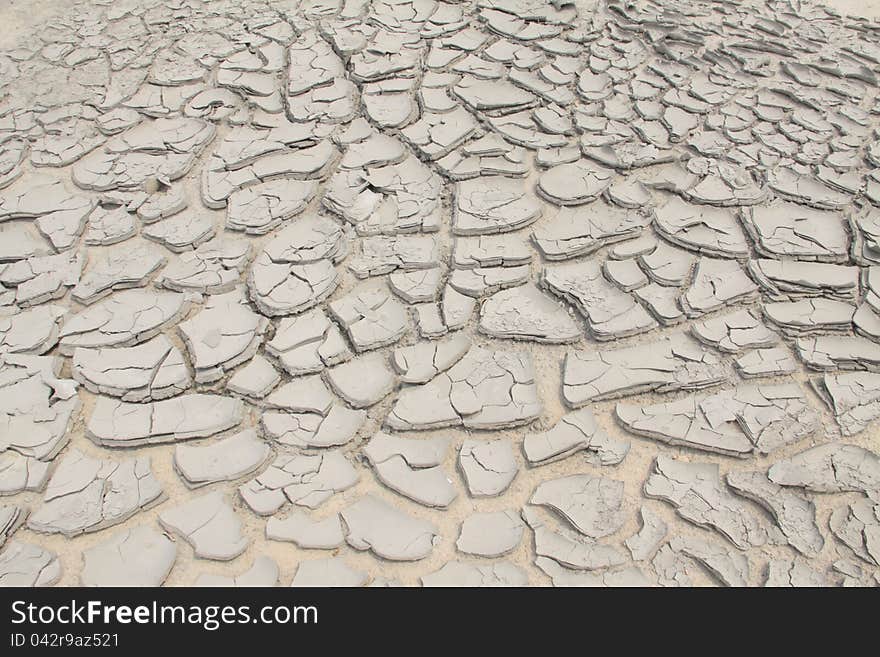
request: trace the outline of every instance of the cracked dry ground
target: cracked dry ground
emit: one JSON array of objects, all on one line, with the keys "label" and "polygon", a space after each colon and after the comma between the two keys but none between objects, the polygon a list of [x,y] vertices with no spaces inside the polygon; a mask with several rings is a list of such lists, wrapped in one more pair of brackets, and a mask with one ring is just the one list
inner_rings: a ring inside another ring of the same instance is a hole
[{"label": "cracked dry ground", "polygon": [[0,56],[0,585],[830,585],[868,586],[880,584],[880,119],[880,27],[804,3],[664,2],[573,4],[540,0],[313,0],[302,2],[103,1],[75,4]]}]

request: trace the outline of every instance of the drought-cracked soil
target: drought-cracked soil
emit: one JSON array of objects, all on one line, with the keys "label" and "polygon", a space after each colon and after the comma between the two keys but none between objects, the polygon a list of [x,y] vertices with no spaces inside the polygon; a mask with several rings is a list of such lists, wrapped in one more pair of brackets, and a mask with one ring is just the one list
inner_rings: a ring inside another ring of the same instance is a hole
[{"label": "drought-cracked soil", "polygon": [[486,0],[96,0],[0,5],[5,28],[0,50],[0,585],[239,585],[878,586],[880,578],[880,24],[805,2]]}]

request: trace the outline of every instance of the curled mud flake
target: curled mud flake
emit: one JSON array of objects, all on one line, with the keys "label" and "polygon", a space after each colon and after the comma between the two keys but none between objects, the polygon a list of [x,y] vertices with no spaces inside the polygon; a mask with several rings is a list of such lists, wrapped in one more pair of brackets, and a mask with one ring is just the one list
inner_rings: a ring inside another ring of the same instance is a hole
[{"label": "curled mud flake", "polygon": [[743,378],[752,378],[764,376],[782,376],[795,373],[798,369],[798,364],[788,349],[781,347],[773,347],[764,349],[757,349],[744,354],[735,360],[735,367]]},{"label": "curled mud flake", "polygon": [[679,552],[697,561],[715,578],[723,585],[735,587],[744,587],[749,585],[750,571],[750,561],[747,555],[737,550],[729,548],[717,542],[684,535],[678,535],[673,537],[669,544],[674,551]]},{"label": "curled mud flake", "polygon": [[767,567],[766,578],[764,582],[764,587],[827,587],[831,585],[828,580],[825,573],[815,567],[810,563],[802,559],[794,558],[792,559],[771,559]]},{"label": "curled mud flake", "polygon": [[695,323],[691,326],[691,331],[700,341],[726,353],[738,353],[751,348],[773,348],[779,341],[779,337],[762,322],[756,312],[744,309]]},{"label": "curled mud flake", "polygon": [[153,475],[149,458],[143,457],[117,461],[93,459],[74,449],[66,455],[49,480],[43,504],[28,518],[28,527],[34,531],[45,533],[60,533],[70,538],[84,532],[92,532],[122,523],[137,512],[161,501],[164,496],[161,486]]},{"label": "curled mud flake", "polygon": [[421,577],[422,585],[426,587],[522,587],[528,585],[528,577],[525,571],[515,564],[502,560],[488,564],[459,561],[450,561],[437,571]]},{"label": "curled mud flake", "polygon": [[500,428],[525,424],[537,417],[542,407],[538,398],[531,359],[528,355],[514,352],[492,351],[473,346],[466,356],[450,369],[423,385],[403,389],[386,420],[386,426],[398,430],[435,428],[460,425],[474,429]]},{"label": "curled mud flake", "polygon": [[667,501],[675,507],[679,516],[697,525],[716,530],[742,550],[763,545],[767,542],[769,528],[761,515],[750,505],[731,493],[722,481],[718,472],[718,466],[714,464],[678,461],[662,456],[655,460],[654,469],[645,484],[644,491],[648,497]]},{"label": "curled mud flake", "polygon": [[97,444],[109,447],[132,447],[185,440],[210,436],[235,426],[241,422],[243,411],[243,402],[234,398],[198,393],[144,404],[128,403],[100,396],[86,425],[86,435]]},{"label": "curled mud flake", "polygon": [[867,372],[850,372],[846,373],[829,373],[812,381],[813,387],[832,411],[843,435],[848,436],[861,432],[875,419],[880,416],[880,374]]},{"label": "curled mud flake", "polygon": [[397,386],[397,377],[389,365],[385,356],[378,354],[368,354],[356,358],[343,364],[338,365],[327,371],[326,378],[329,385],[345,402],[354,408],[363,408],[371,406],[379,402],[394,390]]},{"label": "curled mud flake", "polygon": [[334,495],[355,485],[360,478],[351,464],[341,452],[333,450],[318,454],[279,455],[266,471],[239,487],[239,494],[251,510],[259,515],[272,515],[288,502],[298,506],[314,509],[320,506]]},{"label": "curled mud flake", "polygon": [[539,556],[534,563],[550,578],[554,587],[612,587],[616,588],[631,587],[643,588],[656,585],[640,568],[633,566],[609,569],[601,572],[581,572],[565,568],[553,559]]},{"label": "curled mud flake", "polygon": [[849,237],[843,214],[817,210],[794,203],[778,201],[769,205],[743,209],[741,214],[744,226],[754,241],[758,251],[762,256],[774,258],[788,257],[801,260],[846,263],[849,252]]},{"label": "curled mud flake", "polygon": [[787,302],[770,302],[763,305],[764,316],[770,323],[784,334],[790,336],[847,332],[851,329],[856,307],[851,303],[822,298],[811,298]]},{"label": "curled mud flake", "polygon": [[215,491],[168,509],[159,514],[159,524],[168,531],[177,535],[193,547],[196,557],[213,560],[226,561],[233,559],[243,553],[251,542],[241,534],[241,522],[232,507],[220,491]]},{"label": "curled mud flake", "polygon": [[546,432],[526,435],[523,444],[524,454],[531,465],[542,465],[566,458],[580,451],[586,452],[585,457],[587,461],[597,465],[616,465],[624,459],[629,450],[629,442],[613,438],[597,425],[592,412],[588,408],[564,415],[555,426]]},{"label": "curled mud flake", "polygon": [[345,330],[357,351],[362,352],[396,343],[408,332],[410,327],[405,307],[397,301],[383,283],[364,283],[340,299],[329,303],[329,312]]},{"label": "curled mud flake", "polygon": [[231,291],[238,283],[251,258],[251,245],[247,240],[225,237],[218,237],[202,244],[192,251],[184,252],[170,262],[160,273],[155,282],[157,286],[180,292],[197,292],[205,294],[218,294]]},{"label": "curled mud flake", "polygon": [[[62,362],[60,358],[24,355],[7,353],[3,358],[0,381],[0,452],[12,452],[27,458],[48,461],[54,458],[70,439],[70,431],[79,414],[80,400],[76,390],[77,385],[73,380],[60,378]],[[40,473],[40,466],[29,461],[25,468],[34,470],[35,480],[33,485],[38,487],[46,472]],[[17,486],[28,487],[29,473],[23,482],[20,477],[24,474],[19,471]]]},{"label": "curled mud flake", "polygon": [[270,517],[266,524],[266,537],[271,540],[287,542],[291,542],[304,549],[335,549],[344,544],[345,540],[341,520],[339,514],[334,514],[322,519],[314,519],[303,512],[295,511],[285,518]]},{"label": "curled mud flake", "polygon": [[146,287],[155,273],[165,265],[166,259],[158,248],[146,242],[139,242],[119,249],[92,263],[85,274],[72,291],[73,299],[85,305],[89,305],[117,290],[129,288]]},{"label": "curled mud flake", "polygon": [[880,565],[880,503],[865,499],[859,499],[846,506],[836,508],[832,513],[829,522],[831,530],[839,540],[852,550],[855,555],[874,566]]},{"label": "curled mud flake", "polygon": [[500,557],[512,551],[518,547],[522,539],[525,525],[517,512],[510,510],[485,513],[476,513],[467,517],[462,523],[456,545],[459,552],[472,555],[490,558]]},{"label": "curled mud flake", "polygon": [[266,345],[266,352],[276,358],[284,370],[293,376],[318,372],[329,366],[349,360],[352,354],[339,328],[327,316],[322,310],[314,310],[295,317],[284,318],[279,323],[274,336]]},{"label": "curled mud flake", "polygon": [[873,372],[880,370],[880,345],[862,336],[842,335],[819,335],[812,337],[801,337],[796,340],[795,345],[798,355],[809,369],[820,371],[837,370],[857,370]]},{"label": "curled mud flake", "polygon": [[0,554],[0,586],[7,587],[35,587],[52,586],[60,579],[62,572],[60,561],[55,553],[33,544],[13,540],[9,542]]},{"label": "curled mud flake", "polygon": [[546,514],[542,514],[536,507],[528,506],[522,510],[522,517],[532,530],[534,534],[535,552],[537,559],[546,564],[551,561],[569,571],[569,575],[576,577],[577,571],[593,571],[620,566],[627,561],[625,554],[618,547],[595,541],[559,524],[545,519]]},{"label": "curled mud flake", "polygon": [[159,400],[182,393],[190,387],[192,381],[182,352],[161,334],[146,342],[133,347],[109,348],[78,348],[73,351],[72,377],[93,393],[114,396],[128,402]]},{"label": "curled mud flake", "polygon": [[710,256],[726,258],[741,258],[749,255],[749,243],[734,212],[723,208],[693,205],[673,196],[669,197],[665,204],[654,209],[654,223],[661,235],[676,245]]},{"label": "curled mud flake", "polygon": [[522,181],[499,176],[491,176],[459,182],[456,186],[456,203],[453,220],[453,232],[458,235],[479,235],[508,232],[527,226],[541,217],[542,211],[540,203]]},{"label": "curled mud flake", "polygon": [[188,487],[196,488],[216,482],[233,481],[253,472],[267,460],[270,454],[270,447],[259,438],[256,431],[248,429],[208,445],[201,446],[179,445],[175,447],[173,463],[175,469],[181,476]]},{"label": "curled mud flake", "polygon": [[556,512],[580,533],[594,539],[612,534],[622,527],[624,520],[623,508],[624,496],[624,485],[622,481],[584,475],[573,475],[545,481],[537,486],[530,500],[531,504],[546,506]]},{"label": "curled mud flake", "polygon": [[238,365],[252,358],[258,349],[269,326],[268,319],[252,311],[245,302],[243,290],[237,290],[227,293],[208,297],[203,310],[192,318],[178,325],[178,330],[187,348],[195,373],[195,382],[208,384],[221,378]]},{"label": "curled mud flake", "polygon": [[457,497],[457,493],[449,477],[440,465],[448,445],[448,440],[442,439],[422,440],[399,438],[380,432],[365,446],[364,451],[379,480],[389,488],[414,501],[429,507],[445,508]]},{"label": "curled mud flake", "polygon": [[49,477],[50,463],[38,460],[32,457],[23,456],[13,451],[5,451],[0,456],[0,496],[13,495],[26,491],[42,491]]},{"label": "curled mud flake", "polygon": [[170,572],[176,560],[177,546],[168,536],[145,524],[134,528],[117,532],[104,541],[83,551],[83,569],[80,575],[81,585],[100,587],[122,586],[153,587],[161,586]]},{"label": "curled mud flake", "polygon": [[373,236],[360,239],[360,252],[349,264],[349,269],[359,278],[372,277],[394,272],[403,272],[436,268],[439,264],[438,240],[432,236]]},{"label": "curled mud flake", "polygon": [[639,236],[649,223],[649,218],[635,211],[618,208],[596,201],[582,208],[572,208],[564,207],[548,212],[549,221],[544,223],[532,233],[532,240],[545,258],[549,260],[564,260],[591,253],[604,246]]},{"label": "curled mud flake", "polygon": [[239,575],[231,577],[206,573],[201,574],[195,581],[194,586],[201,587],[272,587],[278,585],[280,575],[278,564],[272,559],[264,555],[259,555],[254,560],[250,568]]},{"label": "curled mud flake", "polygon": [[474,497],[488,497],[500,495],[509,487],[519,470],[510,442],[505,439],[489,441],[466,439],[459,452],[458,463],[469,492]]},{"label": "curled mud flake", "polygon": [[531,284],[496,292],[481,306],[479,330],[495,338],[506,338],[554,344],[572,342],[580,338],[582,330],[569,314],[565,307]]},{"label": "curled mud flake", "polygon": [[642,561],[646,560],[656,553],[667,534],[668,526],[664,520],[648,506],[643,505],[640,510],[641,528],[637,533],[626,539],[625,544],[635,561]]},{"label": "curled mud flake", "polygon": [[542,284],[551,292],[573,303],[587,321],[588,330],[595,339],[603,341],[639,334],[657,328],[658,323],[632,296],[620,290],[605,278],[600,264],[594,260],[575,263],[545,267],[542,273]]},{"label": "curled mud flake", "polygon": [[818,414],[809,406],[801,389],[795,384],[764,385],[757,384],[744,386],[705,397],[686,397],[676,401],[641,407],[620,402],[615,409],[616,418],[631,432],[669,444],[745,458],[753,452],[768,453],[813,433],[818,425]]},{"label": "curled mud flake", "polygon": [[341,557],[321,558],[301,562],[291,583],[291,587],[358,587],[366,585],[369,580],[369,575],[350,566]]},{"label": "curled mud flake", "polygon": [[722,359],[696,341],[683,334],[675,334],[659,342],[613,350],[603,350],[592,352],[571,352],[566,355],[563,367],[563,396],[569,406],[578,407],[594,401],[632,395],[650,391],[665,392],[697,389],[714,386],[728,380],[730,373]]},{"label": "curled mud flake", "polygon": [[880,456],[869,450],[859,446],[843,443],[827,443],[802,451],[789,458],[780,460],[773,464],[768,471],[768,476],[771,481],[781,486],[800,487],[812,492],[831,493],[854,491],[863,492],[873,499],[878,499],[880,488]]},{"label": "curled mud flake", "polygon": [[556,205],[581,205],[594,200],[606,190],[613,180],[614,175],[612,171],[596,165],[587,160],[580,160],[574,163],[559,165],[542,174],[537,185],[537,191],[543,198]]},{"label": "curled mud flake", "polygon": [[689,317],[697,317],[730,305],[754,300],[758,297],[759,288],[736,261],[703,257],[697,262],[691,285],[681,297],[681,307]]},{"label": "curled mud flake", "polygon": [[814,504],[798,493],[784,488],[770,481],[763,472],[730,471],[726,477],[727,484],[738,494],[759,504],[771,514],[791,545],[805,556],[812,557],[818,555],[824,545],[824,540],[816,523]]},{"label": "curled mud flake", "polygon": [[415,518],[371,494],[367,494],[341,512],[348,544],[358,550],[371,550],[376,556],[393,561],[415,561],[428,557],[439,537],[438,531],[432,523]]}]

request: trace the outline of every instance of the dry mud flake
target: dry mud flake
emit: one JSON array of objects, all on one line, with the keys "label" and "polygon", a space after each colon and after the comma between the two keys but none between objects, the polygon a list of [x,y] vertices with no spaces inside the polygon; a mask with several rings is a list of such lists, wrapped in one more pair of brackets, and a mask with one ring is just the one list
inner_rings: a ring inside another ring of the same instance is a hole
[{"label": "dry mud flake", "polygon": [[846,545],[859,557],[868,563],[874,566],[880,565],[880,504],[864,499],[860,499],[844,507],[838,507],[833,511],[829,521],[830,528],[837,538]]},{"label": "dry mud flake", "polygon": [[847,372],[845,373],[827,373],[821,378],[812,381],[813,387],[827,404],[833,413],[843,435],[848,436],[854,435],[866,429],[880,414],[880,374],[871,372]]},{"label": "dry mud flake", "polygon": [[481,308],[479,328],[484,333],[495,338],[506,338],[552,344],[573,342],[580,338],[582,330],[570,315],[564,306],[538,289],[534,284],[528,284],[497,292],[484,302]]},{"label": "dry mud flake", "polygon": [[397,376],[389,364],[386,355],[373,353],[357,357],[343,364],[338,365],[328,370],[326,376],[326,380],[335,393],[341,397],[348,405],[354,408],[363,408],[375,405],[393,391],[397,385]]},{"label": "dry mud flake", "polygon": [[476,513],[469,516],[462,523],[456,545],[459,552],[472,555],[490,558],[502,556],[512,551],[520,544],[524,531],[524,524],[518,513],[510,510],[485,513]]},{"label": "dry mud flake", "polygon": [[359,481],[359,475],[347,458],[339,451],[332,450],[317,454],[279,455],[265,471],[239,488],[239,494],[251,510],[259,515],[271,515],[278,511],[288,502],[298,506],[314,509],[320,506],[337,493],[349,489]]},{"label": "dry mud flake", "polygon": [[197,393],[145,404],[130,403],[99,397],[86,426],[86,435],[97,444],[110,447],[131,447],[207,437],[238,425],[243,417],[243,403],[237,399],[216,395]]},{"label": "dry mud flake", "polygon": [[82,586],[107,587],[125,586],[146,587],[156,587],[162,585],[176,561],[177,547],[173,540],[149,526],[143,525],[127,530],[121,530],[102,542],[83,551],[83,569],[80,576]]},{"label": "dry mud flake", "polygon": [[378,557],[394,561],[415,561],[428,557],[439,537],[438,531],[432,523],[414,518],[372,494],[367,494],[341,512],[346,531],[346,541],[356,550],[370,550]]},{"label": "dry mud flake", "polygon": [[726,477],[726,482],[736,493],[755,502],[766,509],[773,517],[790,544],[797,550],[808,557],[817,556],[824,546],[824,539],[816,523],[816,513],[814,504],[803,496],[791,490],[784,488],[769,480],[763,472],[730,471]]},{"label": "dry mud flake", "polygon": [[523,444],[523,451],[531,466],[542,465],[566,458],[578,452],[585,451],[585,460],[597,465],[615,465],[621,462],[630,450],[629,442],[612,438],[596,423],[593,413],[587,408],[563,416],[555,426],[546,432],[526,435]]},{"label": "dry mud flake", "polygon": [[188,487],[195,488],[218,482],[235,480],[255,471],[268,459],[271,451],[269,446],[260,439],[256,431],[252,429],[248,429],[208,445],[179,445],[175,447],[173,464],[175,469],[181,476]]},{"label": "dry mud flake", "polygon": [[396,343],[409,331],[410,325],[405,307],[395,299],[385,285],[370,282],[361,285],[344,297],[328,304],[329,312],[345,330],[356,350],[362,352]]},{"label": "dry mud flake", "polygon": [[[627,558],[620,548],[612,545],[595,541],[557,523],[546,522],[536,507],[526,506],[522,512],[522,518],[533,531],[537,565],[539,561],[552,569],[558,566],[565,569],[556,571],[559,576],[563,575],[577,578],[577,571],[592,571],[615,567],[626,563]],[[554,565],[550,564],[551,559]]]},{"label": "dry mud flake", "polygon": [[153,475],[149,457],[140,457],[118,461],[93,459],[75,449],[67,453],[55,470],[47,486],[43,504],[29,517],[28,528],[43,533],[61,533],[69,538],[85,532],[91,532],[122,523],[137,512],[161,501],[164,496],[160,483]]},{"label": "dry mud flake", "polygon": [[133,347],[105,348],[91,348],[79,347],[74,350],[72,362],[72,377],[93,393],[117,397],[127,402],[147,402],[175,396],[187,390],[193,382],[183,354],[165,335],[161,334],[148,341]]},{"label": "dry mud flake", "polygon": [[546,481],[538,485],[530,500],[530,504],[546,506],[556,512],[582,534],[591,538],[599,538],[614,533],[623,525],[625,518],[623,513],[624,491],[624,482],[615,480],[585,475],[572,475]]},{"label": "dry mud flake", "polygon": [[309,560],[301,562],[291,583],[291,587],[358,587],[366,585],[369,580],[368,574],[362,571],[356,570],[339,557]]},{"label": "dry mud flake", "polygon": [[658,322],[629,294],[620,290],[605,278],[600,264],[595,261],[582,262],[545,267],[542,273],[542,284],[551,292],[572,303],[586,320],[590,335],[597,340],[606,341],[644,333],[658,327]]},{"label": "dry mud flake", "polygon": [[500,176],[490,176],[459,182],[456,187],[455,197],[456,201],[453,219],[453,232],[457,235],[480,235],[509,232],[529,225],[541,217],[542,213],[541,205],[536,197],[529,190],[525,182]]},{"label": "dry mud flake", "polygon": [[190,319],[178,325],[178,330],[187,348],[194,370],[196,383],[210,383],[222,378],[226,373],[255,355],[269,325],[268,319],[252,311],[246,303],[242,289],[224,294],[211,296],[207,300],[202,311]]},{"label": "dry mud flake", "polygon": [[489,563],[456,561],[450,561],[437,571],[420,577],[424,587],[522,587],[528,585],[528,577],[525,571],[515,564],[505,561],[498,561]]},{"label": "dry mud flake", "polygon": [[673,505],[681,517],[697,525],[716,530],[742,550],[763,545],[767,542],[768,528],[762,517],[747,503],[733,494],[721,480],[716,464],[679,461],[660,455],[655,461],[653,471],[644,485],[645,495],[651,498],[662,499]]},{"label": "dry mud flake", "polygon": [[797,558],[793,559],[773,559],[768,563],[766,577],[764,587],[828,587],[830,584],[825,574],[819,570],[815,569],[811,563]]},{"label": "dry mud flake", "polygon": [[60,579],[62,572],[60,561],[55,553],[36,545],[13,540],[8,543],[0,554],[0,587],[35,587],[52,586]]},{"label": "dry mud flake", "polygon": [[637,533],[626,539],[625,544],[635,561],[640,561],[648,559],[657,551],[667,534],[668,525],[660,516],[649,507],[643,505],[640,510],[641,528]]},{"label": "dry mud flake", "polygon": [[348,360],[353,355],[337,325],[329,319],[323,310],[314,310],[295,317],[282,319],[277,326],[274,337],[266,345],[266,352],[277,359],[282,368],[292,376],[320,372],[326,367]]},{"label": "dry mud flake", "polygon": [[250,542],[241,532],[241,522],[232,507],[225,499],[221,492],[216,491],[192,499],[180,505],[165,510],[159,514],[159,524],[168,531],[173,532],[192,546],[197,557],[201,558],[224,561],[233,559],[244,552]]},{"label": "dry mud flake", "polygon": [[300,412],[283,410],[279,411],[266,411],[261,418],[261,425],[267,435],[282,445],[304,448],[321,448],[341,446],[351,441],[363,425],[367,418],[367,413],[363,410],[351,410],[339,404],[332,404],[322,412],[308,411]]},{"label": "dry mud flake", "polygon": [[458,463],[470,495],[474,497],[490,497],[500,495],[506,491],[518,473],[519,467],[514,455],[512,444],[504,438],[492,441],[487,441],[472,439],[465,440],[459,451]]},{"label": "dry mud flake", "polygon": [[831,442],[813,447],[787,458],[775,462],[768,471],[768,476],[771,481],[781,486],[792,486],[819,493],[834,493],[852,491],[862,492],[875,499],[880,499],[880,456],[871,450],[855,445]]},{"label": "dry mud flake", "polygon": [[491,351],[478,347],[472,347],[465,357],[447,371],[440,374],[426,384],[402,389],[386,421],[387,426],[396,430],[425,429],[462,425],[468,428],[488,429],[522,425],[537,417],[542,407],[538,398],[531,358],[525,353]]},{"label": "dry mud flake", "polygon": [[378,432],[363,449],[364,453],[375,471],[377,478],[389,488],[414,501],[429,507],[446,508],[458,496],[452,481],[441,466],[448,448],[449,440],[444,438],[424,439],[410,439]]},{"label": "dry mud flake", "polygon": [[730,371],[722,359],[698,342],[683,334],[674,334],[660,342],[641,344],[616,350],[604,349],[592,352],[568,352],[563,367],[563,397],[570,407],[579,407],[591,402],[622,397],[653,391],[661,393],[705,388],[720,384],[729,379]]},{"label": "dry mud flake", "polygon": [[203,587],[272,587],[277,585],[279,581],[279,569],[277,563],[267,556],[259,555],[254,561],[250,568],[239,575],[231,577],[206,573],[201,574],[195,581],[194,586]]},{"label": "dry mud flake", "polygon": [[411,346],[395,348],[391,359],[391,363],[401,382],[411,384],[417,384],[426,383],[442,372],[446,371],[458,362],[470,350],[471,342],[465,335],[458,335],[448,340],[440,342],[421,342]]},{"label": "dry mud flake", "polygon": [[684,535],[677,535],[670,541],[670,545],[673,550],[693,559],[699,563],[720,582],[726,586],[739,587],[749,586],[750,571],[750,561],[747,555],[735,549],[727,547],[717,542]]},{"label": "dry mud flake", "polygon": [[270,517],[266,524],[266,537],[271,540],[291,542],[304,549],[334,549],[341,546],[345,541],[342,524],[339,514],[334,514],[323,519],[317,520],[301,512],[294,511],[285,518]]},{"label": "dry mud flake", "polygon": [[638,237],[650,222],[650,218],[642,213],[624,209],[597,200],[584,206],[572,207],[561,207],[547,212],[547,220],[542,222],[532,233],[531,238],[537,248],[547,260],[565,260],[592,253],[604,246]]},{"label": "dry mud flake", "polygon": [[60,332],[59,351],[65,355],[72,355],[74,350],[79,347],[95,348],[133,346],[154,337],[164,328],[177,322],[188,310],[189,303],[183,294],[142,289],[136,289],[115,293],[72,316],[65,322]]},{"label": "dry mud flake", "polygon": [[[5,354],[0,372],[0,431],[0,453],[14,452],[26,458],[47,461],[53,459],[69,440],[71,427],[78,416],[81,403],[73,380],[58,378],[61,371],[62,362],[60,358],[15,354]],[[37,466],[27,465],[27,470],[33,469],[36,480],[46,475],[39,474]]]},{"label": "dry mud flake", "polygon": [[769,453],[813,433],[818,428],[818,414],[808,403],[803,392],[796,383],[746,385],[704,397],[691,396],[675,401],[640,407],[632,404],[618,403],[615,409],[615,416],[628,431],[669,444],[744,458],[755,452]]},{"label": "dry mud flake", "polygon": [[51,463],[24,456],[13,451],[0,452],[0,496],[13,495],[26,491],[41,491],[47,482]]}]

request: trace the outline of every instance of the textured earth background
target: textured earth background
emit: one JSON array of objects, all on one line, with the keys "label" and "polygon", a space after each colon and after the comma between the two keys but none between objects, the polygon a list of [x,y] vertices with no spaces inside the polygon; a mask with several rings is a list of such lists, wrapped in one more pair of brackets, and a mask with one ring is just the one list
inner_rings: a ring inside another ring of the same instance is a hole
[{"label": "textured earth background", "polygon": [[838,11],[803,2],[548,2],[541,0],[92,1],[0,2],[0,392],[0,585],[681,585],[880,585],[880,147],[880,28],[877,4],[837,2]]}]

